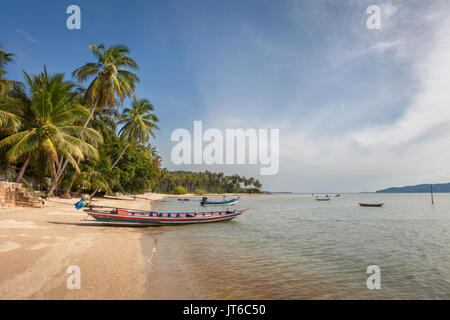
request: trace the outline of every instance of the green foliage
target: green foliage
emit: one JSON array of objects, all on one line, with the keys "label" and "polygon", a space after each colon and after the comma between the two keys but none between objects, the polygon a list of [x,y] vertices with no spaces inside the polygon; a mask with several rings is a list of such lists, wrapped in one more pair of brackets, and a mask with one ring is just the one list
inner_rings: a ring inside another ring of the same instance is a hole
[{"label": "green foliage", "polygon": [[[64,74],[49,75],[45,67],[40,75],[30,76],[24,71],[24,76],[27,84],[28,96],[24,93],[22,99],[11,99],[6,103],[14,108],[20,117],[21,125],[19,130],[0,141],[0,148],[6,151],[6,160],[11,163],[15,163],[26,155],[36,153],[45,154],[52,178],[56,180],[56,168],[60,165],[58,160],[62,156],[68,159],[72,166],[78,171],[78,161],[83,160],[87,157],[97,158],[98,154],[95,145],[103,139],[97,131],[90,128],[84,129],[74,123],[80,118],[88,116],[88,110],[83,106],[78,104],[73,91],[74,84],[64,80]],[[83,129],[83,139],[79,138]]]},{"label": "green foliage", "polygon": [[154,183],[157,176],[157,171],[152,161],[152,156],[150,152],[146,147],[130,145],[127,149],[116,167],[112,171],[110,169],[113,159],[117,158],[126,144],[111,131],[105,137],[105,143],[99,146],[100,160],[94,163],[94,169],[99,172],[105,181],[109,186],[113,192],[132,193],[143,193],[152,189],[152,183]]},{"label": "green foliage", "polygon": [[203,172],[194,172],[180,171],[170,172],[164,169],[159,172],[156,188],[159,191],[169,193],[177,186],[182,186],[189,192],[193,192],[197,189],[202,189],[207,193],[259,193],[262,186],[260,182],[252,177],[248,179],[237,175],[227,176],[222,173],[216,173],[207,171]]},{"label": "green foliage", "polygon": [[196,189],[194,193],[197,195],[203,195],[207,193],[204,189]]},{"label": "green foliage", "polygon": [[176,188],[175,186],[174,193],[174,194],[178,194],[179,195],[184,194],[188,193],[187,192],[185,188],[181,186],[177,186]]},{"label": "green foliage", "polygon": [[[108,47],[103,45],[90,45],[90,49],[97,61],[93,63],[88,63],[74,71],[73,75],[80,83],[92,79],[85,89],[65,80],[63,74],[48,74],[45,68],[39,75],[31,76],[24,72],[26,86],[19,82],[4,79],[6,72],[4,66],[12,62],[15,55],[0,48],[0,177],[21,179],[23,173],[38,182],[41,189],[53,194],[54,190],[69,192],[88,193],[120,192],[138,194],[152,190],[161,192],[183,194],[194,191],[198,194],[231,192],[238,193],[249,193],[260,192],[261,184],[257,179],[241,177],[237,175],[226,176],[222,173],[177,171],[172,173],[161,167],[162,160],[156,149],[149,144],[150,138],[155,136],[159,119],[153,112],[155,107],[146,99],[137,99],[134,92],[135,86],[141,80],[131,71],[138,70],[137,63],[128,56],[129,49],[121,44]],[[133,99],[132,105],[120,114],[117,107],[128,97]]]},{"label": "green foliage", "polygon": [[98,111],[102,111],[106,106],[116,106],[123,103],[125,97],[134,97],[134,92],[135,84],[140,81],[139,77],[129,70],[134,70],[138,69],[137,63],[133,59],[128,56],[130,50],[125,46],[120,44],[107,47],[102,44],[100,45],[93,44],[88,47],[96,59],[97,57],[97,62],[93,63],[88,63],[73,72],[73,76],[82,82],[90,78],[94,78],[87,88],[87,101],[90,106],[95,106]]}]

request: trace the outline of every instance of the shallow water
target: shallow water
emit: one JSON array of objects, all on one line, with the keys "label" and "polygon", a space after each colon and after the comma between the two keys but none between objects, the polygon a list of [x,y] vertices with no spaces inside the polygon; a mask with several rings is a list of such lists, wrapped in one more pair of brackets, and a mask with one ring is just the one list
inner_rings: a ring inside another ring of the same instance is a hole
[{"label": "shallow water", "polygon": [[[309,195],[280,195],[243,197],[235,208],[250,207],[249,211],[232,221],[199,225],[149,228],[142,232],[157,240],[158,251],[155,255],[155,268],[149,283],[149,295],[153,297],[183,299],[420,299],[450,299],[450,194],[435,194],[435,204],[431,206],[429,194],[345,194],[328,202],[317,202]],[[157,203],[156,209],[166,211],[191,211],[202,210],[197,199],[187,202],[179,202],[175,198]],[[369,276],[366,271],[369,265],[378,265],[381,270],[381,290],[368,290],[366,283]],[[358,206],[358,202],[385,202],[383,208],[363,208]]]}]

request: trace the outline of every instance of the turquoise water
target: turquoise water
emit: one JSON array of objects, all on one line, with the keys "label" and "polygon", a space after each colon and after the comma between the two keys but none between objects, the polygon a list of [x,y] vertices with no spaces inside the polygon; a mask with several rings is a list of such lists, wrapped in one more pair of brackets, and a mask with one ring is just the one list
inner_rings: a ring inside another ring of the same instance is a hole
[{"label": "turquoise water", "polygon": [[[442,299],[450,299],[450,194],[435,194],[435,204],[431,206],[429,194],[345,194],[328,202],[317,202],[309,195],[273,195],[242,198],[236,208],[250,207],[249,211],[231,221],[212,224],[149,228],[144,230],[144,242],[156,239],[157,251],[154,255],[154,268],[148,283],[149,296],[162,298],[217,299]],[[156,204],[157,210],[191,211],[202,210],[197,199],[189,202],[178,202],[174,198]],[[365,282],[369,276],[366,272],[369,265],[379,265],[381,272],[381,290],[369,290]],[[384,208],[363,208],[358,206],[358,202],[385,202]],[[159,288],[168,288],[163,293]]]}]

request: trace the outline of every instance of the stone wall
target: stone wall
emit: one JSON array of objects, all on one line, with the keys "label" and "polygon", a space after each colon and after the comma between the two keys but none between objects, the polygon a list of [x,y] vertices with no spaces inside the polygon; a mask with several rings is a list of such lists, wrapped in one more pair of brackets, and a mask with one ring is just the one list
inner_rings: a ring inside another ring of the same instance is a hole
[{"label": "stone wall", "polygon": [[22,207],[43,207],[42,201],[38,200],[38,199],[33,193],[29,191],[20,183],[4,182],[0,181],[0,208],[21,206]]}]

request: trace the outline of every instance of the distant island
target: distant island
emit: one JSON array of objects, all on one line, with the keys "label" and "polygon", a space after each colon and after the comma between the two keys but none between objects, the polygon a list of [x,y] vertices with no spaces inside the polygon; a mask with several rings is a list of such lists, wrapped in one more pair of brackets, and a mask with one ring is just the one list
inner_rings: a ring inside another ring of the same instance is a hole
[{"label": "distant island", "polygon": [[[418,185],[412,186],[397,187],[393,187],[381,190],[376,191],[376,193],[425,193],[430,192],[430,184],[422,184]],[[440,184],[433,184],[433,192],[441,193],[445,193],[450,192],[450,183],[442,183]]]}]

